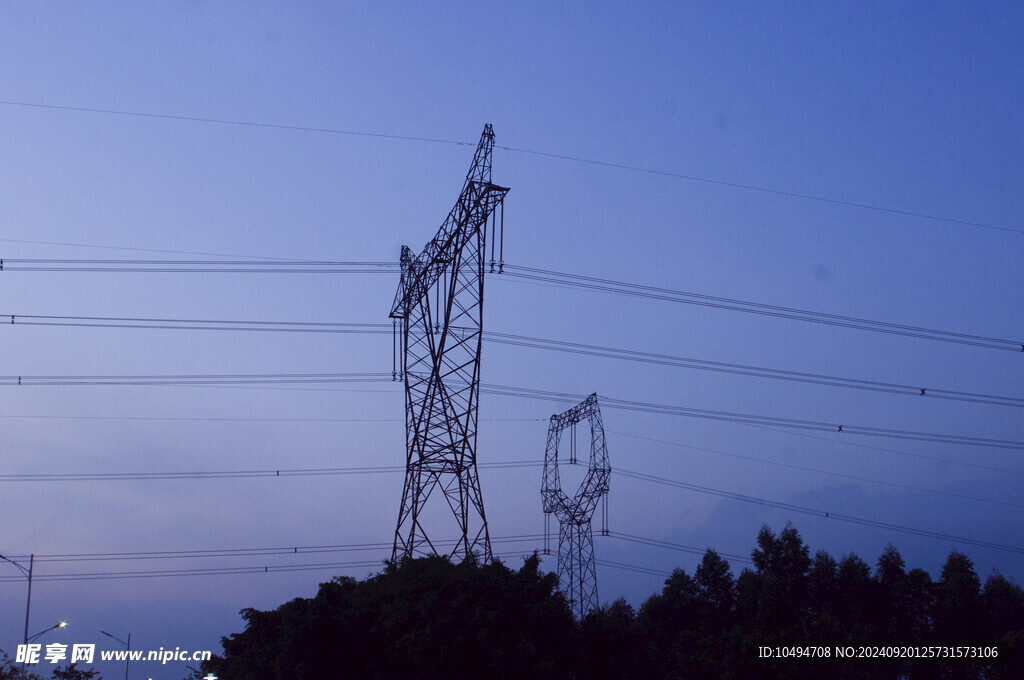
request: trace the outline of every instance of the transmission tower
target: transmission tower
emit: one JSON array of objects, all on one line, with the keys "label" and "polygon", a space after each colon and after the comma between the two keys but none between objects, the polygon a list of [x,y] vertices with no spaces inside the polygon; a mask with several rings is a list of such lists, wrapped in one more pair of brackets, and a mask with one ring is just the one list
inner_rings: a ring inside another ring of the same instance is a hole
[{"label": "transmission tower", "polygon": [[[607,524],[606,495],[609,489],[610,469],[601,414],[595,393],[579,404],[562,413],[551,416],[547,440],[541,493],[545,515],[545,547],[547,551],[549,516],[554,513],[560,524],[557,572],[561,587],[577,617],[582,620],[598,603],[596,574],[591,523],[592,516],[599,502],[603,500],[603,515],[605,528]],[[576,464],[576,424],[585,420],[589,422],[591,439],[589,470],[572,500],[562,491],[559,478],[558,453],[562,432],[570,429],[570,463]]]},{"label": "transmission tower", "polygon": [[[459,198],[432,241],[416,257],[406,245],[401,252],[401,277],[390,317],[395,320],[395,378],[404,381],[405,390],[407,455],[406,474],[391,559],[429,555],[467,558],[474,553],[490,561],[491,548],[478,475],[476,451],[487,227],[490,219],[491,241],[490,271],[503,266],[501,251],[495,261],[495,230],[502,245],[503,209],[500,225],[496,214],[508,189],[491,183],[491,155],[495,141],[490,123],[484,129]],[[428,509],[427,500],[439,494],[434,503]]]}]

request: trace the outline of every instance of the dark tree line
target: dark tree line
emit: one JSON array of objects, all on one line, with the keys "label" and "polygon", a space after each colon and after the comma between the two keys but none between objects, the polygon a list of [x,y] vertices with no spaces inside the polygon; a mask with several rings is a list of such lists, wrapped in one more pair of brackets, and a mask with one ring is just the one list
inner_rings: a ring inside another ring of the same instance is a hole
[{"label": "dark tree line", "polygon": [[[709,549],[692,576],[679,569],[668,579],[662,593],[647,599],[632,621],[633,634],[646,644],[646,654],[639,669],[659,678],[959,678],[1024,678],[1024,590],[999,574],[991,575],[983,586],[970,559],[957,551],[951,552],[936,582],[922,569],[908,570],[896,547],[889,545],[878,559],[874,572],[864,560],[852,553],[838,560],[821,550],[813,558],[796,530],[789,526],[777,535],[763,526],[752,555],[754,566],[733,579],[727,562]],[[999,658],[971,663],[913,659],[835,660],[835,646],[859,648],[870,645],[889,647],[963,645],[998,648]],[[758,648],[806,647],[821,645],[832,646],[833,657],[820,661],[758,658]]]},{"label": "dark tree line", "polygon": [[[515,571],[501,564],[451,563],[441,557],[407,560],[363,581],[342,576],[322,585],[314,599],[297,598],[272,611],[244,610],[245,631],[223,638],[224,655],[206,663],[202,669],[233,680],[295,680],[312,677],[340,677],[356,679],[417,678],[713,678],[720,679],[795,678],[865,679],[1024,678],[1024,589],[996,573],[981,582],[970,559],[957,551],[951,552],[937,580],[921,569],[908,569],[898,551],[889,545],[873,568],[853,553],[837,560],[822,550],[812,557],[797,531],[789,526],[777,534],[763,526],[752,554],[753,566],[734,577],[727,561],[709,549],[692,575],[678,568],[637,611],[623,599],[597,609],[580,623],[573,618],[552,574],[542,574],[536,554]],[[866,647],[964,645],[998,648],[998,658],[956,662],[913,659],[836,660],[835,647]],[[826,646],[834,653],[828,659],[761,658],[758,650]]]},{"label": "dark tree line", "polygon": [[[19,664],[4,652],[0,656],[0,680],[43,680],[42,676],[34,672],[29,671],[23,664]],[[79,668],[76,663],[65,666],[56,666],[51,671],[51,680],[103,680],[97,671],[85,668]]]},{"label": "dark tree line", "polygon": [[568,677],[573,646],[574,620],[563,598],[557,594],[557,577],[541,574],[536,555],[515,572],[499,563],[481,565],[469,560],[458,565],[437,557],[403,561],[364,581],[342,576],[322,585],[314,599],[295,599],[272,611],[244,610],[245,631],[222,639],[225,655],[204,663],[203,669],[233,680],[340,678],[543,678]]}]

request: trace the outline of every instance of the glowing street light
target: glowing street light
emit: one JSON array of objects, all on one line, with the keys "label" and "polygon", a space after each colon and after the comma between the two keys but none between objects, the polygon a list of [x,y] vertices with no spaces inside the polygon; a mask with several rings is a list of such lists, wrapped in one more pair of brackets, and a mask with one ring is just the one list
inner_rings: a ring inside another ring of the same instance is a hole
[{"label": "glowing street light", "polygon": [[66,621],[61,621],[56,624],[30,637],[26,638],[26,644],[35,640],[52,630],[64,628],[68,625]]}]

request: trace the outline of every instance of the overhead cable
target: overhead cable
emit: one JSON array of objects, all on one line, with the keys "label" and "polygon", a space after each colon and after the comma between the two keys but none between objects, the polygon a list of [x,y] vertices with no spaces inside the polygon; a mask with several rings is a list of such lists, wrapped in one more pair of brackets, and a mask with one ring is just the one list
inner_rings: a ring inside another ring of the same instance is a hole
[{"label": "overhead cable", "polygon": [[331,322],[274,321],[217,319],[185,319],[179,318],[34,315],[11,314],[0,316],[6,322],[9,318],[9,325],[30,326],[58,326],[62,327],[189,330],[312,333],[349,334],[391,334],[393,326],[389,323],[353,323]]},{"label": "overhead cable", "polygon": [[[843,424],[694,408],[621,399],[601,396],[609,408],[684,417],[690,417],[751,425],[759,425],[822,432],[832,432],[866,436],[1015,450],[1024,450],[1024,442],[1020,441],[962,435],[923,432],[849,424]],[[0,376],[0,386],[156,386],[161,385],[206,386],[266,384],[302,384],[358,382],[394,382],[391,373],[339,373],[335,374],[230,374],[159,375]],[[552,401],[560,403],[578,401],[586,396],[494,384],[482,384],[481,391],[493,395]]]},{"label": "overhead cable", "polygon": [[[973,220],[968,220],[904,209],[881,206],[862,201],[854,201],[712,178],[686,173],[669,171],[525,148],[499,145],[495,148],[511,152],[676,179],[793,198],[874,211],[901,216],[1012,233],[1024,234],[1024,230]],[[431,137],[394,134],[327,127],[260,122],[221,118],[192,116],[101,108],[6,100],[0,102],[4,106],[141,118],[237,126],[241,127],[398,140],[461,146],[473,146],[472,142]]]},{"label": "overhead cable", "polygon": [[[969,495],[889,481],[853,475],[746,455],[695,446],[628,433],[608,430],[608,432],[622,436],[727,457],[769,465],[872,484],[971,501],[1024,509],[1024,504]],[[964,464],[957,461],[948,459],[936,458],[928,458],[942,463]],[[1024,475],[1024,472],[997,469],[998,471]],[[907,455],[903,452],[892,451],[899,455]]]},{"label": "overhead cable", "polygon": [[92,272],[115,273],[121,272],[154,273],[265,273],[288,274],[334,274],[379,273],[392,275],[400,271],[398,262],[384,261],[356,262],[352,261],[213,260],[154,260],[132,259],[43,259],[1,258],[0,271],[41,272]]},{"label": "overhead cable", "polygon": [[192,386],[215,385],[282,384],[360,383],[375,382],[392,382],[391,373],[309,373],[281,374],[185,374],[163,375],[44,375],[0,376],[0,386],[76,386],[183,385]]},{"label": "overhead cable", "polygon": [[695,305],[826,325],[971,346],[1024,353],[1024,341],[949,331],[794,308],[633,283],[509,264],[505,263],[506,277],[580,288],[586,290],[633,296],[675,303]]},{"label": "overhead cable", "polygon": [[[932,433],[846,424],[837,424],[825,422],[702,409],[621,399],[599,395],[608,408],[676,416],[697,418],[753,425],[762,425],[794,429],[889,438],[1005,449],[1024,450],[1024,441],[1008,440],[960,435]],[[490,384],[483,384],[482,392],[509,397],[535,399],[563,403],[583,398],[573,394]]]},{"label": "overhead cable", "polygon": [[[405,466],[369,466],[357,467],[342,467],[316,468],[273,468],[241,470],[179,471],[98,472],[88,473],[20,473],[0,474],[0,483],[25,482],[128,481],[153,480],[186,480],[252,478],[272,478],[355,475],[405,472]],[[542,461],[501,461],[478,463],[480,469],[506,469],[541,466]]]},{"label": "overhead cable", "polygon": [[[1024,408],[1024,398],[1012,397],[918,385],[852,378],[672,355],[484,330],[484,340],[490,343],[680,368],[698,370],[832,387],[837,387],[915,397]],[[348,334],[390,334],[394,331],[391,323],[361,323],[208,319],[3,314],[0,319],[10,319],[9,325],[139,329]]]},{"label": "overhead cable", "polygon": [[[613,531],[609,531],[603,535],[626,541],[649,546],[669,549],[702,556],[706,554],[712,548],[702,548],[675,543],[656,539],[652,539],[625,533]],[[752,560],[748,557],[740,555],[714,551],[720,556],[735,561],[753,564]]]},{"label": "overhead cable", "polygon": [[790,503],[761,498],[648,474],[617,468],[613,474],[644,481],[669,486],[708,495],[809,515],[823,519],[830,519],[853,524],[929,538],[1020,554],[1024,554],[1024,547],[993,542],[885,522],[817,509]]}]

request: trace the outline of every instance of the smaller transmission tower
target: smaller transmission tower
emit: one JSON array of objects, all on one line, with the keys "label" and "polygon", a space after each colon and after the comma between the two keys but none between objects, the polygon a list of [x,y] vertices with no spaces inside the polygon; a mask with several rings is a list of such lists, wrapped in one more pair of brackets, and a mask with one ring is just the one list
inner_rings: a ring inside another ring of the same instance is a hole
[{"label": "smaller transmission tower", "polygon": [[[545,518],[545,548],[547,548],[547,531],[550,514],[554,514],[560,523],[557,571],[561,587],[567,598],[574,613],[581,621],[598,603],[597,586],[591,523],[592,516],[599,502],[607,496],[611,469],[609,463],[601,414],[595,393],[579,404],[562,413],[551,416],[547,440],[541,493]],[[576,424],[585,420],[589,422],[591,438],[590,459],[587,474],[574,498],[569,498],[561,489],[558,464],[558,453],[562,432],[570,429],[570,463],[576,463]],[[605,522],[607,508],[605,504]]]}]

